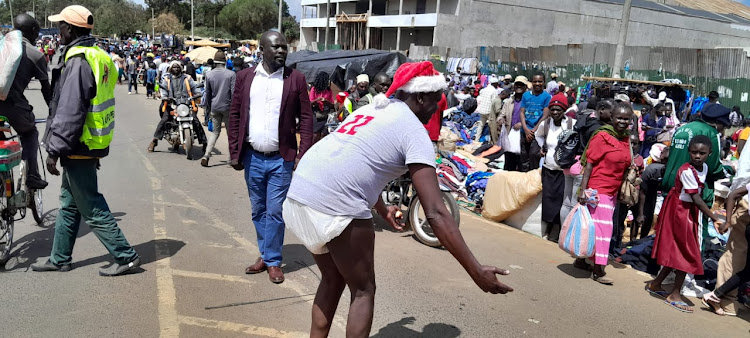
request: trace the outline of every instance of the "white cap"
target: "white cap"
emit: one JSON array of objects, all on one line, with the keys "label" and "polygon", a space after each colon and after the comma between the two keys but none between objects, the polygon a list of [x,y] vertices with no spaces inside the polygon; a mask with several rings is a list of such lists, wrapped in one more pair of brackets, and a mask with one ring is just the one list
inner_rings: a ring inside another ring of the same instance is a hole
[{"label": "white cap", "polygon": [[356,83],[360,83],[365,82],[369,83],[369,76],[366,74],[361,74],[356,77]]}]

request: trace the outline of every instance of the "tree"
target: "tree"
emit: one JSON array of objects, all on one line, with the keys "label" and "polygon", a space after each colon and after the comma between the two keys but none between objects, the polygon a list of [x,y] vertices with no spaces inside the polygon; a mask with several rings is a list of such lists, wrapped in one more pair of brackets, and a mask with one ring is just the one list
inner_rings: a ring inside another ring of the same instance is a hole
[{"label": "tree", "polygon": [[224,28],[230,33],[241,39],[246,38],[253,38],[277,25],[277,9],[274,0],[236,0],[224,7],[221,11],[218,18]]},{"label": "tree", "polygon": [[195,27],[195,35],[202,37],[209,37],[227,39],[236,39],[236,37],[228,32],[222,28],[218,26],[214,32],[213,26],[208,27],[206,26],[201,26],[199,27]]},{"label": "tree", "polygon": [[94,16],[95,20],[94,33],[101,36],[113,36],[111,35],[126,36],[132,35],[138,30],[142,28],[147,22],[147,15],[144,9],[139,5],[127,1],[115,0],[103,0],[102,5],[95,9]]},{"label": "tree", "polygon": [[163,13],[158,15],[155,19],[155,26],[154,28],[157,34],[159,33],[170,34],[178,34],[184,32],[184,27],[175,14],[171,13]]},{"label": "tree", "polygon": [[300,34],[300,27],[294,17],[289,16],[282,19],[282,31],[288,43],[291,43],[295,41],[299,40]]}]

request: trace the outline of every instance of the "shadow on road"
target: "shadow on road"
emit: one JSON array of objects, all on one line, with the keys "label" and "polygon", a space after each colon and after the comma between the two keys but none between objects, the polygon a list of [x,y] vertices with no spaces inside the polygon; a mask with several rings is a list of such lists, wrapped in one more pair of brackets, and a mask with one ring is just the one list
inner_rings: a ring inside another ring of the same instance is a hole
[{"label": "shadow on road", "polygon": [[[156,239],[136,245],[133,247],[141,258],[141,264],[144,265],[160,260],[156,256],[156,248],[157,244],[161,246],[166,246],[167,250],[167,255],[172,258],[186,244],[182,241],[171,239]],[[109,263],[113,262],[113,257],[108,253],[103,255],[91,258],[81,261],[73,261],[73,268],[78,268],[89,265],[103,263]]]},{"label": "shadow on road", "polygon": [[309,267],[317,265],[311,254],[304,245],[298,244],[288,244],[283,246],[282,251],[285,263],[282,269],[284,273],[291,273],[303,269],[307,269],[310,271],[320,279],[320,277]]},{"label": "shadow on road", "polygon": [[458,337],[462,334],[460,329],[452,325],[441,323],[430,323],[423,327],[422,333],[407,327],[405,325],[413,324],[415,321],[415,317],[405,317],[398,321],[389,324],[382,328],[371,337],[376,338],[385,338],[394,337],[405,338],[418,337],[441,338],[449,338]]},{"label": "shadow on road", "polygon": [[568,275],[575,278],[582,279],[590,278],[591,276],[591,272],[580,269],[574,267],[573,264],[561,264],[557,266],[558,269]]}]

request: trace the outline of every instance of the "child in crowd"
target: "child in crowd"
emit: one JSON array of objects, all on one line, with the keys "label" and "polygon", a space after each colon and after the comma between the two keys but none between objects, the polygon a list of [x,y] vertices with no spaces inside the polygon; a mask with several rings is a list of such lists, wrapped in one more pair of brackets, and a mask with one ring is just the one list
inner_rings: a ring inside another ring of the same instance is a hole
[{"label": "child in crowd", "polygon": [[[706,215],[714,221],[714,225],[718,227],[722,223],[719,219],[702,200],[701,195],[708,171],[708,167],[705,162],[710,154],[712,144],[710,138],[704,135],[696,135],[689,144],[690,161],[679,168],[675,181],[675,185],[665,199],[663,208],[658,217],[652,256],[662,268],[657,278],[647,286],[647,290],[652,294],[665,299],[665,303],[682,312],[692,313],[694,309],[682,300],[680,292],[687,273],[702,275],[704,271],[700,249],[699,235],[702,230],[699,222],[700,212]],[[668,294],[662,287],[662,283],[672,270],[676,275],[674,287]]]}]

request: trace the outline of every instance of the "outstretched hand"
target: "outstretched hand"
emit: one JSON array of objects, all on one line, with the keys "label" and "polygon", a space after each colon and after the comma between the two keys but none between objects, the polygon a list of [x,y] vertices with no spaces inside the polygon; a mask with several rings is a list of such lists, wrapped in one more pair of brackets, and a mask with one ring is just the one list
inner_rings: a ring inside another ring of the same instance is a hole
[{"label": "outstretched hand", "polygon": [[488,292],[494,294],[498,293],[503,294],[514,291],[512,287],[507,286],[499,281],[496,275],[509,275],[510,271],[492,266],[481,266],[478,272],[477,276],[473,277],[474,281],[484,292]]},{"label": "outstretched hand", "polygon": [[402,219],[402,213],[399,207],[395,205],[390,205],[385,207],[385,214],[381,213],[378,214],[385,219],[391,227],[398,231],[403,231],[403,226],[399,220]]}]

